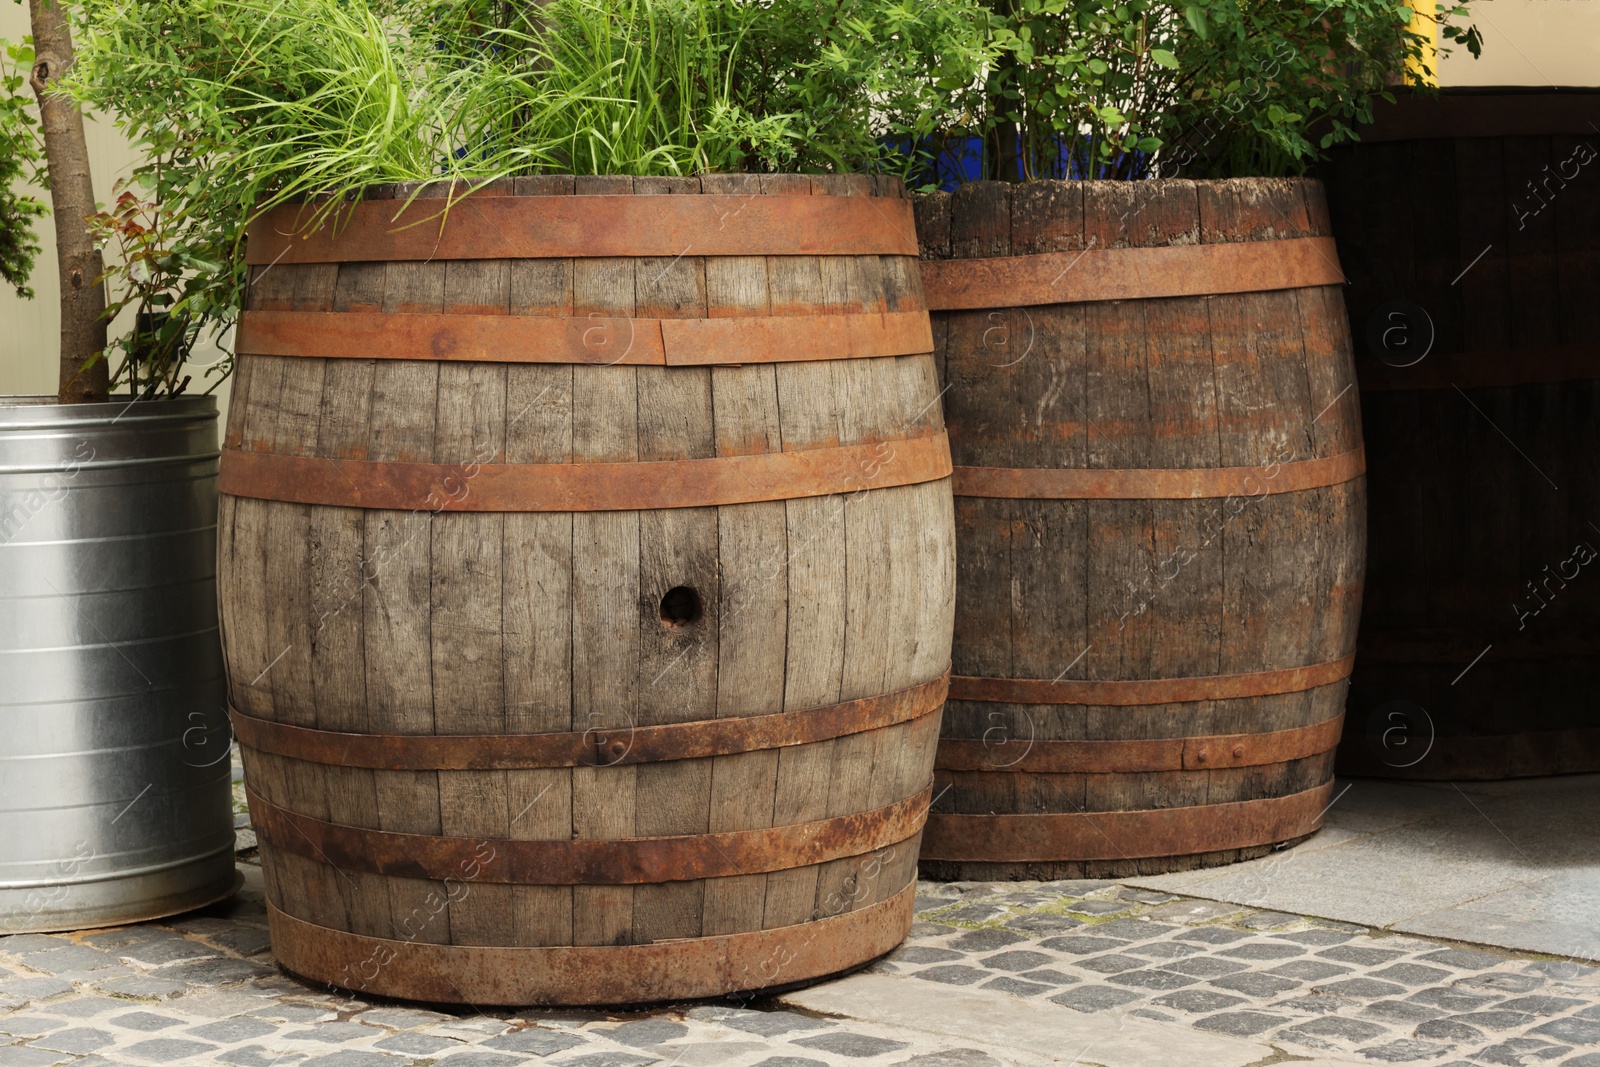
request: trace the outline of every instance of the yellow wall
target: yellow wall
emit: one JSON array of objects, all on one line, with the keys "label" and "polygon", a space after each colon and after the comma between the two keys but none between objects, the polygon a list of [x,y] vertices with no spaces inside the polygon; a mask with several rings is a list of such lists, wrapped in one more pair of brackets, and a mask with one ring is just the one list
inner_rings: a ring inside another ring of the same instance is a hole
[{"label": "yellow wall", "polygon": [[[1600,86],[1600,0],[1476,0],[1473,18],[1486,38],[1484,58],[1475,61],[1460,48],[1441,62],[1440,77],[1443,85]],[[34,274],[35,301],[20,301],[9,288],[0,289],[0,395],[55,392],[56,276],[48,219],[40,230],[45,251]],[[111,199],[113,182],[133,165],[132,153],[108,124],[90,120],[88,134],[97,194],[106,203]],[[0,0],[0,37],[15,39],[27,33],[26,8]],[[214,351],[196,352],[195,362],[208,363],[216,357]]]}]

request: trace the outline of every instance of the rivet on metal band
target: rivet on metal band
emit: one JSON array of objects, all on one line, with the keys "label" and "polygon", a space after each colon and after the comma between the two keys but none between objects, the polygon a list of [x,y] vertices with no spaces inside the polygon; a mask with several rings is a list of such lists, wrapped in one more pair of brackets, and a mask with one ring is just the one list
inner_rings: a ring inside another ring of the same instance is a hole
[{"label": "rivet on metal band", "polygon": [[661,725],[598,727],[581,732],[503,733],[488,735],[410,735],[336,732],[291,725],[254,717],[229,708],[236,739],[247,748],[317,764],[392,770],[486,770],[613,766],[721,756],[815,742],[914,721],[941,709],[948,689],[948,671],[933,680],[886,694],[767,715],[737,716]]}]

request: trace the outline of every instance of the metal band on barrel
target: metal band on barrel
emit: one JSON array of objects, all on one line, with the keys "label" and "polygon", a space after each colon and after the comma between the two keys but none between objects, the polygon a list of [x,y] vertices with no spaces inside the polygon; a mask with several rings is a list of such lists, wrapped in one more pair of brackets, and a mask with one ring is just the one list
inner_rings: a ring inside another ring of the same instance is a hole
[{"label": "metal band on barrel", "polygon": [[914,795],[875,810],[815,821],[758,829],[704,834],[598,840],[507,840],[394,832],[328,822],[282,808],[247,788],[253,829],[264,843],[335,867],[397,877],[438,880],[463,878],[463,871],[475,871],[470,880],[499,884],[528,885],[635,885],[739,876],[803,867],[872,852],[914,837],[926,819],[932,785]]},{"label": "metal band on barrel", "polygon": [[911,202],[901,197],[851,196],[779,196],[708,194],[660,196],[611,195],[467,196],[452,204],[434,198],[410,202],[373,200],[354,203],[307,237],[299,233],[310,219],[303,207],[288,205],[271,210],[250,225],[245,256],[250,265],[322,263],[609,257],[897,255],[915,257],[918,253]]},{"label": "metal band on barrel", "polygon": [[1352,653],[1333,661],[1286,669],[1183,678],[1120,680],[1034,679],[952,676],[949,700],[1004,703],[1109,706],[1135,706],[1255,697],[1300,692],[1336,682],[1348,677],[1356,654]]},{"label": "metal band on barrel", "polygon": [[1332,237],[1305,237],[1278,240],[1153,247],[1105,249],[1014,256],[921,261],[924,297],[930,310],[971,310],[1149,298],[1202,296],[1344,284]]},{"label": "metal band on barrel", "polygon": [[372,509],[477,512],[580,512],[703,507],[822,496],[937,481],[951,474],[948,439],[943,431],[921,436],[818,449],[689,460],[542,464],[455,464],[337,460],[224,448],[218,484],[224,494],[295,503]]},{"label": "metal band on barrel", "polygon": [[927,311],[673,319],[590,316],[557,317],[455,313],[395,313],[252,310],[241,314],[235,348],[240,354],[293,357],[615,365],[712,366],[884,357],[930,353],[935,349]]},{"label": "metal band on barrel", "polygon": [[1310,757],[1334,749],[1340,740],[1343,714],[1311,726],[1261,733],[1108,741],[1006,739],[1003,743],[972,739],[942,738],[938,744],[936,770],[948,771],[1099,774],[1216,769],[1274,764]]},{"label": "metal band on barrel", "polygon": [[998,468],[958,466],[953,468],[953,493],[958,497],[1017,499],[1086,499],[1095,500],[1198,499],[1270,495],[1326,487],[1351,481],[1366,473],[1364,446],[1335,456],[1256,467],[1228,467],[1185,469]]},{"label": "metal band on barrel", "polygon": [[904,939],[913,919],[915,881],[890,897],[803,924],[733,934],[671,940],[639,945],[529,947],[448,945],[356,934],[315,924],[287,914],[268,899],[268,915],[274,954],[286,969],[307,978],[364,993],[426,1002],[492,1005],[612,1004],[723,996],[832,974],[887,953]]},{"label": "metal band on barrel", "polygon": [[922,861],[1032,862],[1134,859],[1199,854],[1276,843],[1302,836],[1318,828],[1333,796],[1331,782],[1290,796],[1177,808],[1132,811],[991,815],[930,814],[922,840]]},{"label": "metal band on barrel", "polygon": [[261,719],[230,709],[235,738],[247,748],[317,764],[390,770],[501,770],[625,765],[728,755],[822,741],[917,720],[942,708],[948,688],[948,672],[928,682],[878,696],[779,713],[657,725],[591,729],[583,732],[507,733],[488,735],[406,735],[339,732],[302,727]]}]

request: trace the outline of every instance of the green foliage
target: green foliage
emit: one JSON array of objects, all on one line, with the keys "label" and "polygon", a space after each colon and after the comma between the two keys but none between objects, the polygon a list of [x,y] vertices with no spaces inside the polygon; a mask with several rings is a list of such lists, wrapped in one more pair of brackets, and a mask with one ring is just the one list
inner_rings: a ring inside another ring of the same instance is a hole
[{"label": "green foliage", "polygon": [[[1203,177],[1275,175],[1302,171],[1331,145],[1353,138],[1355,125],[1370,119],[1373,105],[1405,77],[1408,63],[1421,66],[1427,39],[1412,30],[1413,9],[1395,0],[1128,0],[992,0],[1006,54],[993,68],[985,88],[988,106],[976,128],[985,138],[985,176],[1131,178],[1181,175]],[[1466,4],[1441,7],[1442,37],[1479,54],[1482,41],[1474,27],[1455,25]]]},{"label": "green foliage", "polygon": [[535,8],[536,22],[517,16],[488,26],[486,17],[462,17],[461,6],[426,2],[393,7],[407,26],[447,24],[455,28],[448,52],[457,57],[488,48],[495,92],[516,106],[495,108],[479,143],[520,150],[524,166],[589,174],[686,174],[702,172],[908,169],[908,156],[888,145],[914,143],[934,132],[934,120],[952,94],[972,84],[992,49],[985,43],[986,13],[965,0],[552,0]]},{"label": "green foliage", "polygon": [[[144,199],[132,189],[123,189],[111,210],[99,212],[88,220],[92,230],[116,251],[106,278],[110,282],[106,315],[110,319],[132,308],[134,325],[129,333],[110,344],[122,357],[110,374],[113,391],[123,387],[136,399],[179,395],[186,390],[192,378],[181,373],[194,343],[205,328],[230,319],[229,309],[212,306],[214,280],[226,274],[222,263],[198,258],[183,228],[174,224],[172,207],[159,201]],[[226,361],[209,371],[226,377]]]},{"label": "green foliage", "polygon": [[[139,313],[133,333],[114,344],[124,357],[113,376],[137,392],[181,390],[175,363],[199,337],[224,338],[240,307],[246,278],[242,252],[246,226],[257,209],[285,198],[429,174],[437,169],[432,131],[445,123],[463,85],[447,79],[437,97],[414,101],[405,94],[416,71],[403,67],[408,55],[392,46],[387,29],[364,8],[342,4],[290,4],[167,0],[129,5],[117,0],[83,0],[76,13],[77,56],[67,87],[83,106],[111,116],[142,159],[114,208],[93,220],[102,238],[124,254],[107,268],[113,313],[132,305]],[[225,376],[232,362],[225,358],[208,373]],[[307,219],[321,218],[331,201]]]},{"label": "green foliage", "polygon": [[43,202],[18,187],[38,181],[41,175],[43,154],[36,121],[28,108],[31,101],[25,88],[33,60],[32,38],[24,37],[18,44],[0,39],[0,279],[12,286],[23,299],[34,296],[27,283],[39,248],[33,222],[48,212]]},{"label": "green foliage", "polygon": [[990,74],[985,91],[990,106],[984,122],[986,176],[1007,178],[1122,177],[1137,169],[1139,155],[1160,146],[1152,131],[1175,94],[1179,19],[1170,5],[1141,0],[1109,5],[1095,0],[997,0],[994,11],[1004,22],[996,37],[1007,50]]},{"label": "green foliage", "polygon": [[[551,0],[543,5],[458,0],[81,0],[72,91],[82,103],[110,115],[148,161],[136,174],[141,201],[159,208],[142,222],[164,261],[198,273],[199,282],[160,266],[173,337],[223,328],[237,312],[244,285],[242,238],[251,218],[280,202],[304,201],[303,225],[315,226],[374,183],[462,178],[462,190],[502,176],[550,171],[595,174],[675,175],[707,171],[907,170],[913,162],[885,142],[916,144],[932,133],[949,99],[973,84],[994,49],[986,36],[989,14],[974,0]],[[151,283],[121,268],[117,279],[125,292],[144,294]]]},{"label": "green foliage", "polygon": [[[1412,7],[1389,0],[1340,0],[1336,3],[1247,0],[1203,0],[1186,4],[1186,18],[1206,31],[1189,38],[1177,52],[1181,68],[1175,102],[1160,131],[1174,167],[1195,178],[1300,173],[1328,147],[1355,138],[1355,125],[1370,121],[1375,102],[1394,99],[1390,87],[1405,80],[1408,63],[1422,69],[1428,38],[1414,31]],[[1448,41],[1452,31],[1477,37],[1475,28],[1459,29],[1449,21],[1466,13],[1465,3],[1440,8]]]}]

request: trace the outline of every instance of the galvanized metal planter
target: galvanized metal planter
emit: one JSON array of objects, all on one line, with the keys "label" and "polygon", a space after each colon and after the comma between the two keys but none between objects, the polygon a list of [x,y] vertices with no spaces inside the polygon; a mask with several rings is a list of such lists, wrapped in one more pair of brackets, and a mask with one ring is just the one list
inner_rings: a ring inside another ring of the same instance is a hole
[{"label": "galvanized metal planter", "polygon": [[0,399],[0,933],[78,929],[172,915],[226,897],[235,889],[226,716],[215,604],[217,413],[213,397],[61,406],[49,398]]}]

